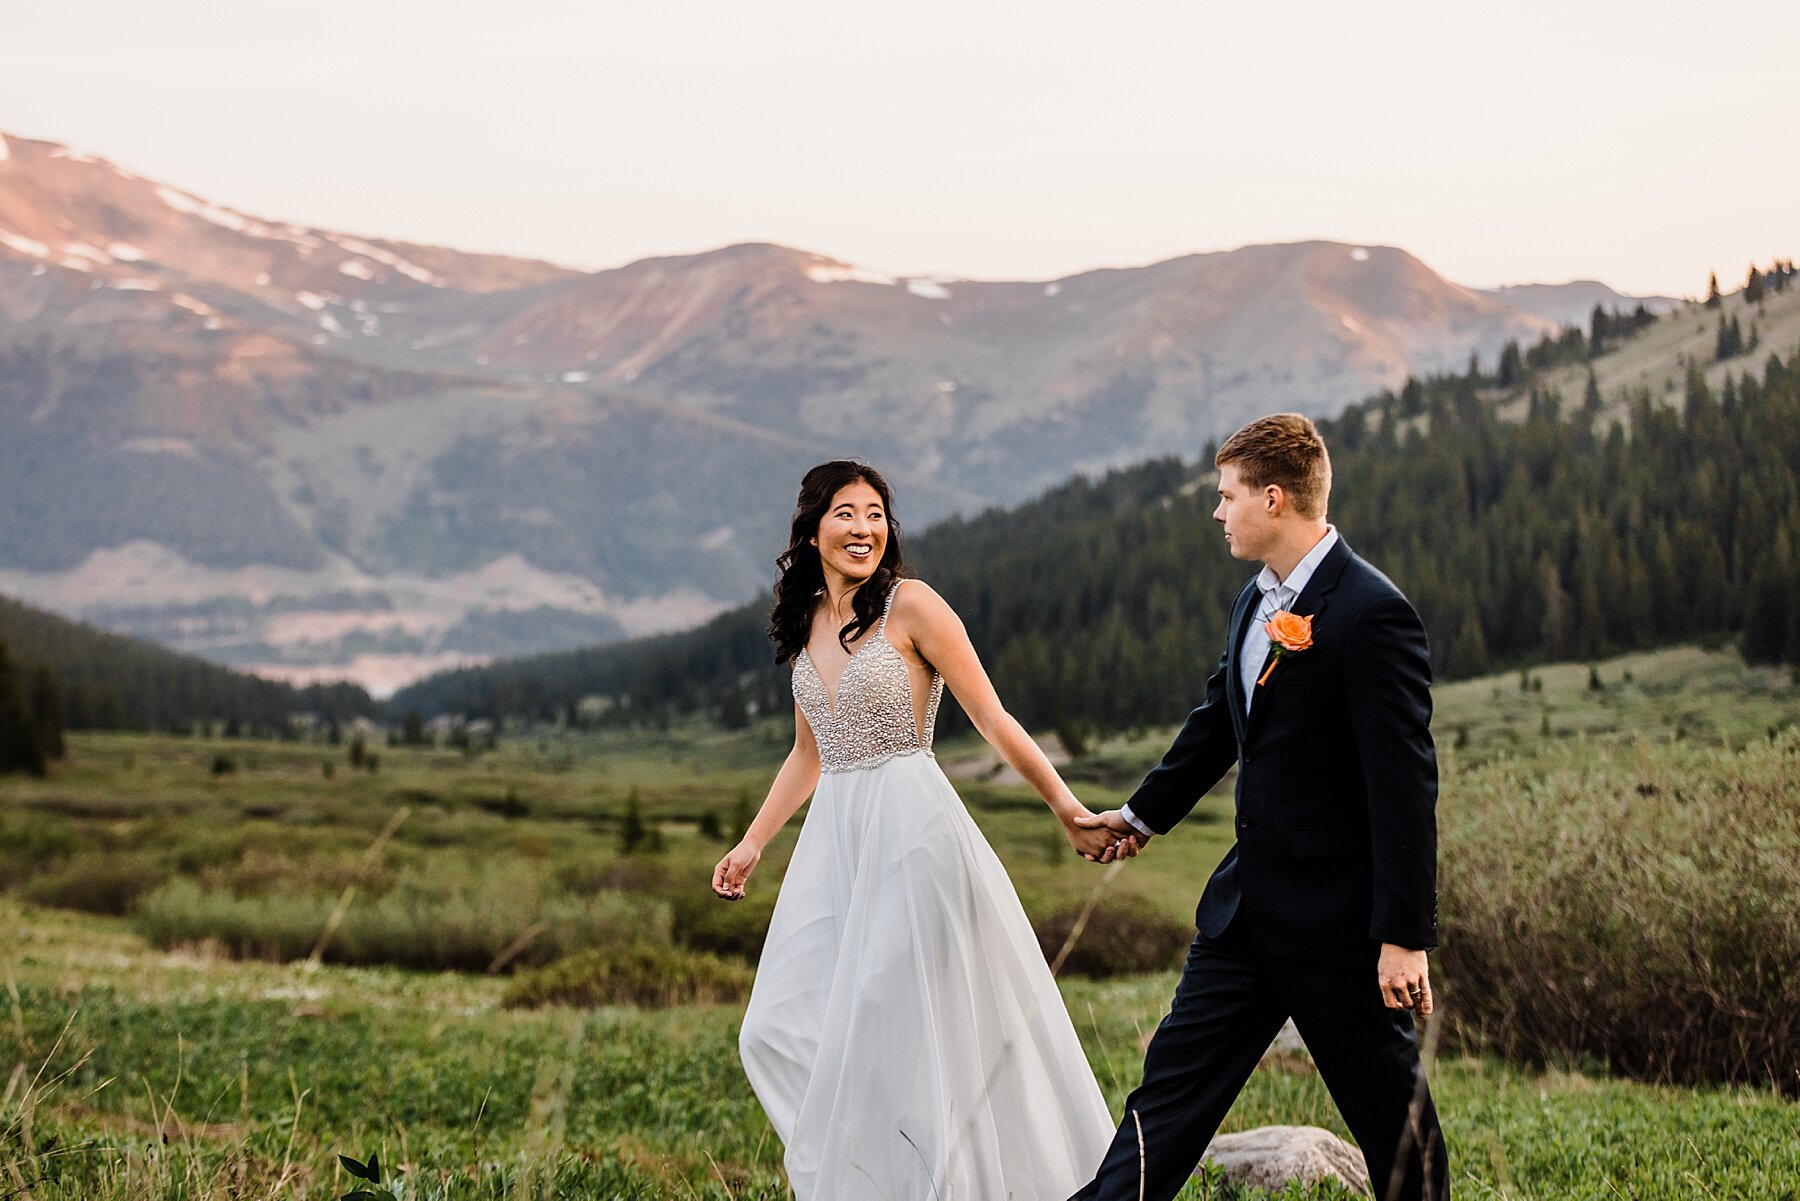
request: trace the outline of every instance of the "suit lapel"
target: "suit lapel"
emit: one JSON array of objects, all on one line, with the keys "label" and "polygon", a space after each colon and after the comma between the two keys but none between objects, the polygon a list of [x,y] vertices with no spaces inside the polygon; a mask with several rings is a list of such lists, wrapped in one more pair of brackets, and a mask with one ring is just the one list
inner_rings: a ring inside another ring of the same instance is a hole
[{"label": "suit lapel", "polygon": [[[1326,554],[1303,589],[1296,597],[1289,610],[1296,615],[1314,617],[1315,638],[1320,628],[1319,616],[1325,611],[1330,594],[1335,588],[1353,554],[1340,532],[1338,540]],[[1258,714],[1266,712],[1275,677],[1271,677],[1270,686],[1263,689],[1254,706],[1249,706],[1245,720],[1239,725],[1240,741],[1248,739],[1250,721],[1256,720]],[[1272,642],[1259,671],[1259,679],[1274,657],[1275,647]]]},{"label": "suit lapel", "polygon": [[1233,610],[1230,625],[1230,639],[1227,650],[1227,685],[1228,705],[1238,742],[1241,746],[1246,733],[1246,707],[1242,684],[1241,663],[1242,643],[1255,609],[1255,602],[1262,594],[1254,579],[1241,591]]}]

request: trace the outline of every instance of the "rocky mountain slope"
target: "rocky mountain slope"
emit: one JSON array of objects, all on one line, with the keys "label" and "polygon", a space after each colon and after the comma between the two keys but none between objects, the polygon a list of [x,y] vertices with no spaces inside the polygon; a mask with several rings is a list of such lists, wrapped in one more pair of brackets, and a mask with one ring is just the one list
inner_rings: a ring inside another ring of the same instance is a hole
[{"label": "rocky mountain slope", "polygon": [[548,649],[692,624],[765,583],[801,470],[827,455],[863,455],[891,473],[910,524],[1024,498],[1078,471],[1200,448],[1251,414],[1281,407],[1326,414],[1405,376],[1492,355],[1507,338],[1533,339],[1593,292],[1478,293],[1446,281],[1403,250],[1318,242],[1254,247],[1032,283],[891,277],[801,250],[750,244],[592,273],[259,219],[57,144],[0,134],[0,591],[221,661],[300,679],[346,674],[380,690],[446,663]]}]

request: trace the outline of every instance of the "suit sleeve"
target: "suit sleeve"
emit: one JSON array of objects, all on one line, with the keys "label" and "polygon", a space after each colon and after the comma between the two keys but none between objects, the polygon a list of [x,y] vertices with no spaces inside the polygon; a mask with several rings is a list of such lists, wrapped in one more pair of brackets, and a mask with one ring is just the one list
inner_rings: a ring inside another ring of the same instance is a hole
[{"label": "suit sleeve", "polygon": [[1431,949],[1437,945],[1435,812],[1438,788],[1437,762],[1430,727],[1432,709],[1429,643],[1422,622],[1405,598],[1395,594],[1373,602],[1358,616],[1346,644],[1345,665],[1350,717],[1365,787],[1373,865],[1371,938],[1410,949]]},{"label": "suit sleeve", "polygon": [[1127,802],[1132,813],[1155,832],[1163,835],[1183,819],[1236,761],[1237,745],[1227,700],[1227,656],[1222,656],[1217,670],[1208,681],[1203,702],[1190,712],[1180,732],[1157,766],[1152,769]]}]

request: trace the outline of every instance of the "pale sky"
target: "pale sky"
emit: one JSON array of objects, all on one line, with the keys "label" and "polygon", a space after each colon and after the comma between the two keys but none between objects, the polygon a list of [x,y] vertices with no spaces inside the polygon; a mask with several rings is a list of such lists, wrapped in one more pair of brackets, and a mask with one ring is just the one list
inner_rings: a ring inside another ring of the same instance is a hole
[{"label": "pale sky", "polygon": [[1746,0],[1716,5],[1645,0],[1524,0],[1502,7],[1445,3],[1211,3],[925,0],[879,5],[813,0],[520,0],[477,6],[434,0],[367,0],[359,5],[260,0],[65,0],[13,6],[0,25],[0,131],[61,141],[247,212],[350,232],[535,256],[589,269],[749,240],[782,242],[896,273],[1039,279],[1257,242],[1322,238],[1403,246],[1455,281],[1478,286],[1595,277],[1627,291],[1698,294],[1710,269],[1735,286],[1749,262],[1800,256],[1800,93],[1791,84],[1800,8],[1793,0]]}]

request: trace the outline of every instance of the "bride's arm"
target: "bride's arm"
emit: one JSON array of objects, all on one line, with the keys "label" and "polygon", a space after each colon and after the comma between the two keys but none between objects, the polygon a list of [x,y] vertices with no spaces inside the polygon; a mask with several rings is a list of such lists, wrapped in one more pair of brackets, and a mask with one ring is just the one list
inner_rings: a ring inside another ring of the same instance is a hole
[{"label": "bride's arm", "polygon": [[764,802],[739,843],[719,861],[715,868],[712,884],[715,894],[728,899],[738,899],[744,895],[746,881],[759,862],[763,849],[815,790],[820,776],[820,760],[815,737],[803,714],[796,705],[794,745],[777,775]]},{"label": "bride's arm", "polygon": [[943,598],[922,581],[913,580],[895,595],[893,617],[900,625],[900,632],[922,659],[935,667],[977,730],[990,746],[1037,791],[1063,826],[1071,845],[1085,857],[1098,858],[1115,842],[1109,830],[1079,826],[1076,819],[1090,817],[1092,812],[1076,798],[1037,744],[1002,704],[970,641],[960,618]]}]

